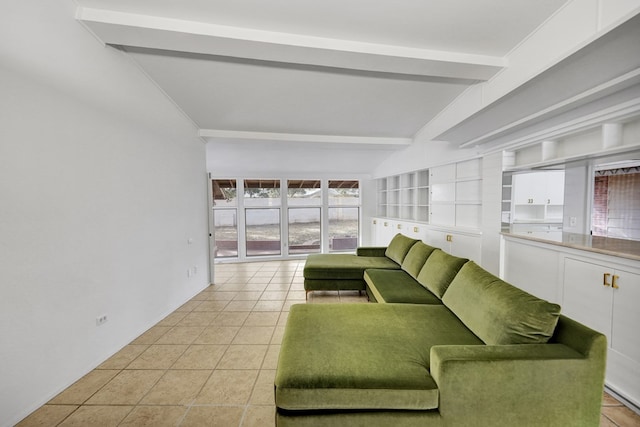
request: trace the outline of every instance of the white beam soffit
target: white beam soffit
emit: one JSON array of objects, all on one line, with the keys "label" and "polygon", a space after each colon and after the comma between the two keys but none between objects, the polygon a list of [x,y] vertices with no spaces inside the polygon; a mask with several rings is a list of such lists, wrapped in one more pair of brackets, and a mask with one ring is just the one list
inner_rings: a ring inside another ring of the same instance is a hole
[{"label": "white beam soffit", "polygon": [[507,65],[507,58],[456,52],[440,51],[308,36],[295,34],[250,29],[99,9],[78,7],[76,17],[105,44],[137,47],[288,63],[364,71],[461,80],[471,83],[488,80]]},{"label": "white beam soffit", "polygon": [[199,136],[209,141],[224,140],[259,141],[288,142],[329,143],[340,144],[373,145],[401,147],[411,145],[413,138],[381,137],[353,136],[325,135],[305,134],[278,133],[240,131],[209,129],[200,129]]}]

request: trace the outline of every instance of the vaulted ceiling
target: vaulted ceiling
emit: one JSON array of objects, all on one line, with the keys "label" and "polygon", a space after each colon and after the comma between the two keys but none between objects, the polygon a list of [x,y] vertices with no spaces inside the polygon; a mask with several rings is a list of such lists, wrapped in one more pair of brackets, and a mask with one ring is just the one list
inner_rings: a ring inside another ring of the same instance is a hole
[{"label": "vaulted ceiling", "polygon": [[77,18],[104,43],[124,50],[197,126],[205,140],[226,142],[271,141],[354,144],[391,148],[409,145],[416,134],[458,96],[470,87],[491,78],[508,66],[507,54],[565,4],[567,0],[447,0],[400,0],[392,2],[351,1],[263,0],[78,0]]}]

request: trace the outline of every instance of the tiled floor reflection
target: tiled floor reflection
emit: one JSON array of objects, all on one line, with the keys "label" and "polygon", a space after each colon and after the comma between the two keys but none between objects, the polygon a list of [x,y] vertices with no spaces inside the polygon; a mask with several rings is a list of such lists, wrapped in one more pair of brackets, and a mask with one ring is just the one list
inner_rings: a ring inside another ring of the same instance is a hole
[{"label": "tiled floor reflection", "polygon": [[[304,261],[274,261],[236,264],[217,264],[215,274],[216,284],[209,287],[136,339],[98,367],[22,421],[18,426],[165,426],[262,427],[274,426],[273,385],[278,354],[286,320],[291,305],[305,302],[302,272]],[[601,420],[601,427],[640,427],[640,416],[605,394]],[[366,302],[366,298],[355,292],[316,292],[309,295],[309,303]]]}]

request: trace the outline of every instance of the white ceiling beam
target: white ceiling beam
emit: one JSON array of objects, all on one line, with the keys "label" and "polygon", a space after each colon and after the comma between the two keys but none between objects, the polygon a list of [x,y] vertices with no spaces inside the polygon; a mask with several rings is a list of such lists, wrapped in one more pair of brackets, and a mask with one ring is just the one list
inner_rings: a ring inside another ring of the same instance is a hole
[{"label": "white ceiling beam", "polygon": [[352,144],[382,145],[391,146],[408,146],[414,141],[410,138],[384,137],[352,136],[302,134],[240,131],[209,129],[200,129],[199,136],[209,140],[231,140],[254,141],[302,142],[317,143]]},{"label": "white ceiling beam", "polygon": [[369,43],[227,26],[84,7],[78,7],[76,17],[105,44],[119,45],[258,60],[355,70],[368,72],[402,74],[435,78],[456,79],[475,81],[486,81],[507,66],[507,59],[501,57]]}]

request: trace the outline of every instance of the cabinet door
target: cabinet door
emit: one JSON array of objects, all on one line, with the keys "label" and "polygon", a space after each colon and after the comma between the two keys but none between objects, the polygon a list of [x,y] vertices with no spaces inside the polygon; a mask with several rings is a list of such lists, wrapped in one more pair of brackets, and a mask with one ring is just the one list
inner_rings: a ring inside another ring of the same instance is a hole
[{"label": "cabinet door", "polygon": [[451,247],[450,249],[451,244],[447,241],[447,237],[448,233],[440,231],[433,230],[429,230],[426,237],[424,241],[429,245],[434,247],[439,248],[448,253],[450,253]]},{"label": "cabinet door", "polygon": [[[515,286],[540,298],[557,303],[561,303],[561,288],[558,275],[559,259],[559,253],[549,249],[513,241],[506,239],[505,246],[505,265],[504,270],[505,280]],[[531,268],[533,261],[537,265],[544,265],[544,268],[536,269],[535,275],[531,273]]]},{"label": "cabinet door", "polygon": [[[513,176],[513,203],[517,205],[529,204],[533,204],[536,198],[540,198],[542,193],[540,187],[545,185],[539,181],[538,173],[527,173],[523,174],[517,174]],[[540,204],[540,201],[536,202]]]},{"label": "cabinet door", "polygon": [[625,271],[617,268],[614,273],[617,276],[616,281],[617,288],[610,289],[613,295],[613,305],[612,334],[610,342],[610,347],[615,350],[640,363],[640,342],[638,328],[640,325],[640,311],[637,306],[640,302],[640,272]]},{"label": "cabinet door", "polygon": [[545,172],[547,193],[546,196],[547,200],[545,202],[546,204],[555,205],[564,205],[564,171],[555,171],[551,172]]},{"label": "cabinet door", "polygon": [[447,226],[455,226],[455,205],[451,204],[431,204],[431,213],[430,222],[431,224]]},{"label": "cabinet door", "polygon": [[430,183],[440,183],[451,182],[455,181],[456,177],[456,163],[453,164],[430,168]]},{"label": "cabinet door", "polygon": [[481,264],[481,236],[472,236],[468,235],[454,234],[451,239],[450,246],[450,253],[455,256],[472,260],[478,264]]},{"label": "cabinet door", "polygon": [[602,265],[569,258],[565,258],[563,309],[564,314],[606,335],[609,343],[611,340],[611,326],[613,293],[611,287],[603,285],[605,273],[611,274],[608,278],[610,284],[614,271]]}]

